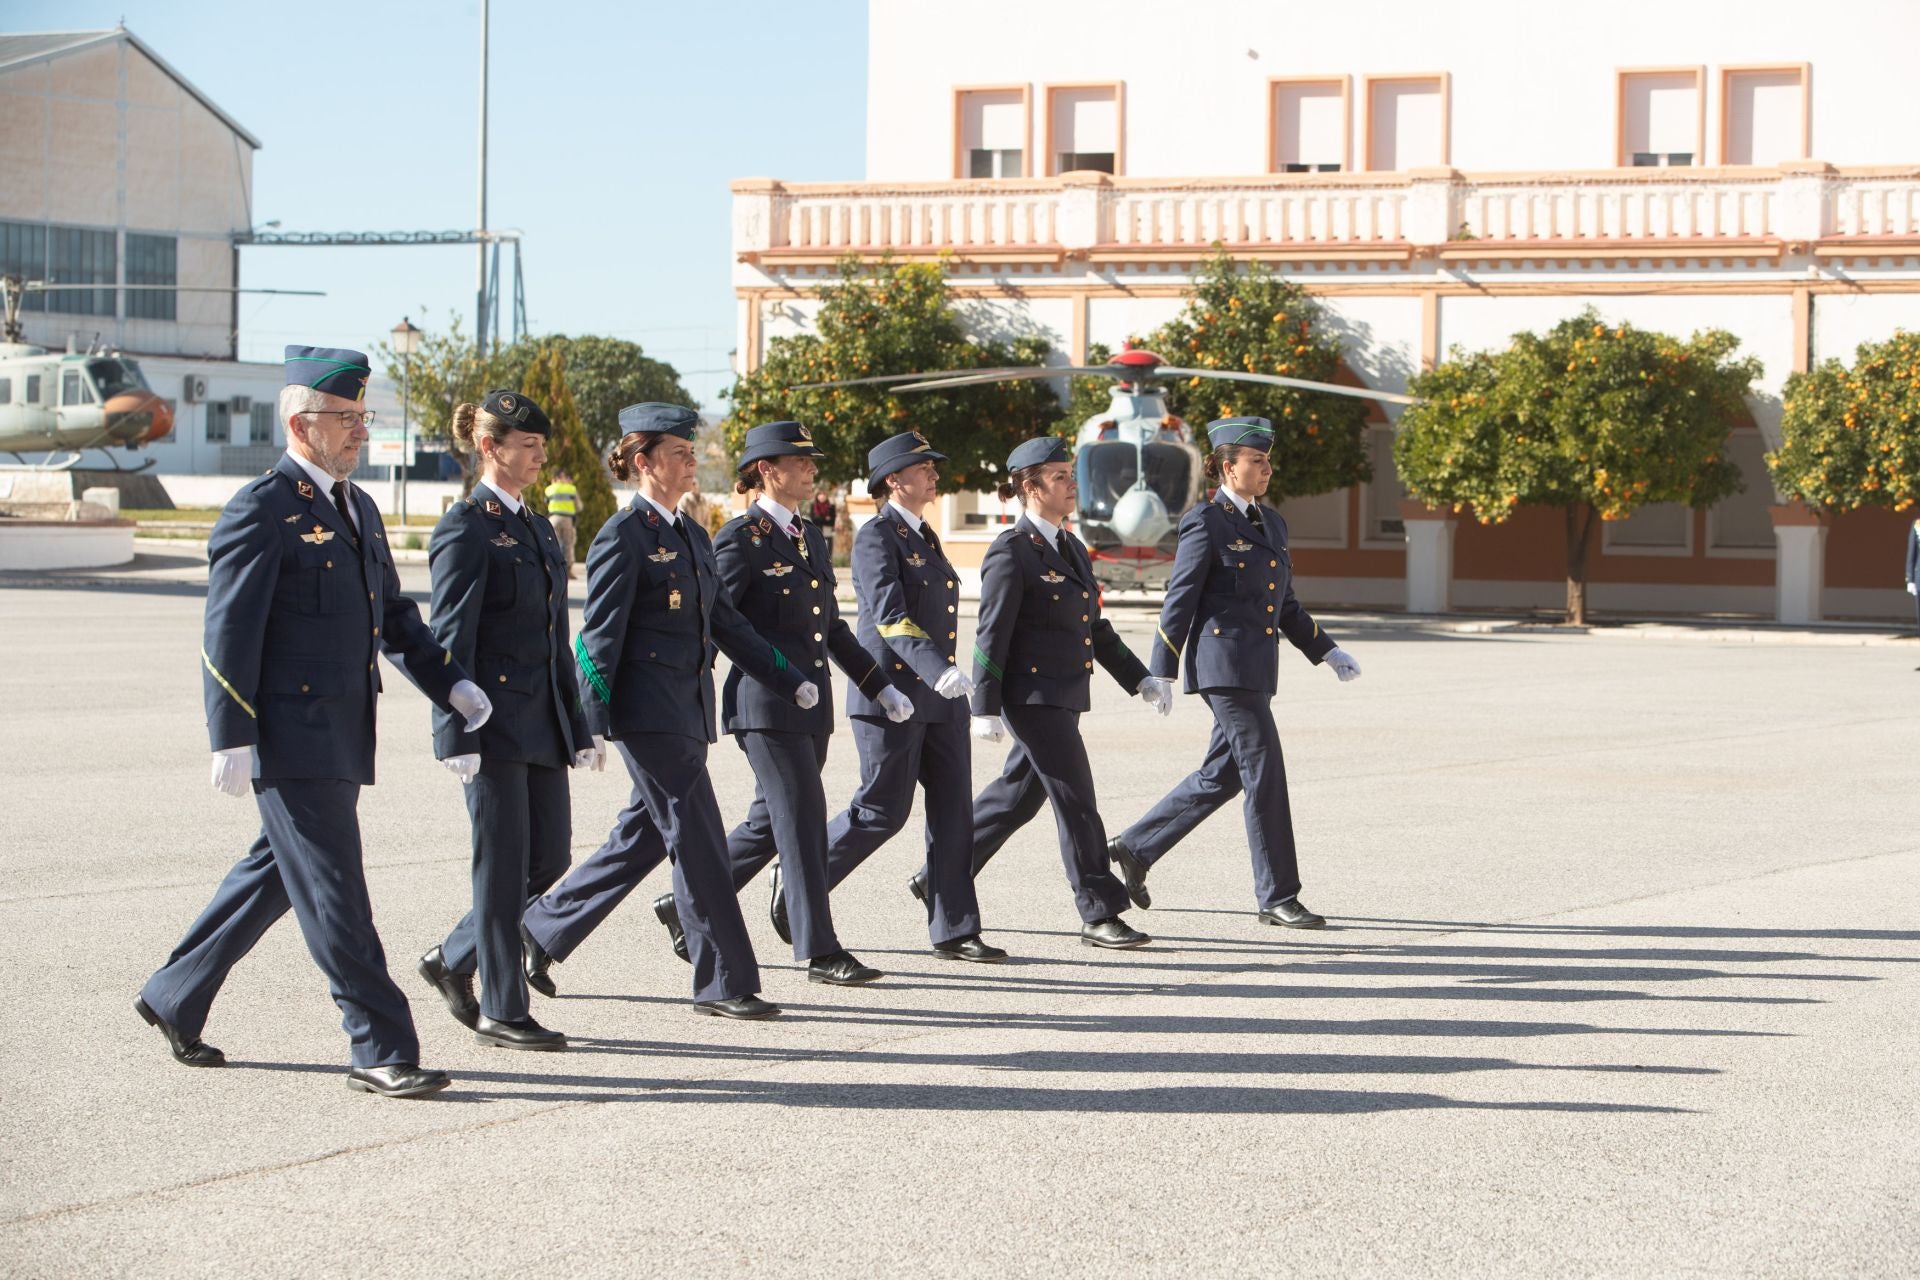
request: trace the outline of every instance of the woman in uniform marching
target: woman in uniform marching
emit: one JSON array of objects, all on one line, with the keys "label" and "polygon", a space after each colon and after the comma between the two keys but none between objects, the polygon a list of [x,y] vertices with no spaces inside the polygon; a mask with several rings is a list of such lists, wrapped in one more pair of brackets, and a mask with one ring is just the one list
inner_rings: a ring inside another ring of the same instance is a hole
[{"label": "woman in uniform marching", "polygon": [[716,740],[713,659],[715,646],[768,689],[809,709],[818,701],[818,687],[742,619],[721,584],[708,532],[676,513],[676,502],[697,483],[694,410],[672,405],[644,404],[621,410],[622,437],[609,459],[614,477],[637,486],[636,498],[603,526],[589,550],[587,599],[581,633],[575,643],[589,728],[614,740],[633,780],[633,794],[606,843],[564,882],[529,906],[525,919],[536,967],[562,959],[665,857],[673,858],[673,896],[663,916],[684,929],[697,1010],[731,1018],[771,1018],[779,1008],[759,998],[760,975],[726,862],[726,834],[706,766],[707,747]]},{"label": "woman in uniform marching", "polygon": [[1264,417],[1226,418],[1209,424],[1206,473],[1219,487],[1213,499],[1190,508],[1180,522],[1176,554],[1151,655],[1151,671],[1162,678],[1183,672],[1186,692],[1200,694],[1216,720],[1205,761],[1141,819],[1110,842],[1109,850],[1137,907],[1150,905],[1144,882],[1148,869],[1211,813],[1244,790],[1244,812],[1261,922],[1312,929],[1326,923],[1302,904],[1281,746],[1270,705],[1277,690],[1279,641],[1283,637],[1315,664],[1325,663],[1344,682],[1360,676],[1359,665],[1324,633],[1294,597],[1285,520],[1259,501],[1271,482],[1272,425]]},{"label": "woman in uniform marching", "polygon": [[831,689],[824,676],[829,657],[845,672],[861,695],[875,700],[895,723],[912,717],[913,702],[895,688],[838,613],[831,553],[824,533],[799,512],[813,490],[820,452],[801,423],[784,421],[752,427],[738,469],[737,489],[756,498],[719,532],[716,548],[721,587],[749,624],[821,686],[820,703],[804,710],[734,666],[723,690],[722,718],[748,757],[757,785],[747,818],[729,836],[728,849],[734,885],[743,888],[777,853],[771,912],[775,929],[807,966],[809,981],[839,985],[857,985],[882,976],[842,948],[831,920],[827,876],[826,804],[821,779],[834,722]]},{"label": "woman in uniform marching", "polygon": [[[597,752],[582,716],[568,641],[567,568],[560,542],[546,519],[525,506],[523,495],[545,465],[549,421],[540,407],[518,394],[495,390],[479,405],[457,405],[451,426],[456,442],[480,455],[483,476],[468,499],[449,508],[431,538],[432,628],[443,646],[494,698],[495,715],[477,731],[466,731],[459,716],[435,711],[435,753],[462,781],[472,827],[472,909],[418,968],[482,1045],[533,1050],[563,1050],[567,1038],[531,1018],[519,922],[529,899],[544,891],[567,869],[571,834],[570,791],[565,769],[594,764]],[[482,994],[476,1003],[472,983],[477,969]]]},{"label": "woman in uniform marching", "polygon": [[895,724],[884,701],[857,688],[850,690],[848,711],[861,763],[861,779],[849,807],[828,826],[829,886],[836,885],[907,823],[917,783],[926,794],[926,899],[932,948],[941,957],[981,962],[1002,962],[1007,953],[983,941],[971,873],[971,755],[965,699],[973,684],[957,664],[958,575],[922,515],[937,493],[939,455],[919,432],[905,432],[879,443],[868,454],[869,483],[883,507],[855,536],[851,563],[858,602],[858,640],[889,680],[912,701],[912,718]]},{"label": "woman in uniform marching", "polygon": [[1005,772],[982,792],[973,809],[976,824],[1021,805],[1021,792],[1037,785],[1053,805],[1066,872],[1081,919],[1083,944],[1106,948],[1137,947],[1151,940],[1120,918],[1128,903],[1125,888],[1110,870],[1107,843],[1079,719],[1090,707],[1090,679],[1096,659],[1127,691],[1138,694],[1163,715],[1171,708],[1172,680],[1153,677],[1103,617],[1091,563],[1083,546],[1063,526],[1077,504],[1077,487],[1064,440],[1050,436],[1023,442],[1007,459],[1010,483],[1001,485],[1002,500],[1020,496],[1025,514],[995,541],[983,559],[980,608],[973,654],[974,690],[972,704],[974,736],[998,742],[1010,731],[1016,743]]}]

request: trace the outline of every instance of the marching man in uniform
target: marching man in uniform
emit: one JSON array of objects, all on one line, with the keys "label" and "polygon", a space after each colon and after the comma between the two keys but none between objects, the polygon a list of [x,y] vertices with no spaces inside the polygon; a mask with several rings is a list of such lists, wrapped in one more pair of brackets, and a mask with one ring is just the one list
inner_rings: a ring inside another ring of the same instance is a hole
[{"label": "marching man in uniform", "polygon": [[273,470],[244,488],[225,508],[209,540],[210,571],[202,655],[215,788],[235,797],[253,792],[262,817],[262,833],[136,1000],[136,1012],[164,1034],[175,1059],[189,1066],[222,1067],[224,1055],[199,1037],[226,974],[290,907],[343,1015],[352,1055],[349,1087],[386,1096],[410,1098],[448,1085],[446,1073],[422,1069],[408,1002],[388,974],[365,881],[357,808],[360,787],[374,783],[376,698],[381,686],[375,655],[384,650],[434,703],[477,729],[491,714],[491,702],[435,639],[401,588],[376,506],[346,481],[368,436],[363,398],[371,369],[358,351],[289,345],[280,408],[289,448]]}]

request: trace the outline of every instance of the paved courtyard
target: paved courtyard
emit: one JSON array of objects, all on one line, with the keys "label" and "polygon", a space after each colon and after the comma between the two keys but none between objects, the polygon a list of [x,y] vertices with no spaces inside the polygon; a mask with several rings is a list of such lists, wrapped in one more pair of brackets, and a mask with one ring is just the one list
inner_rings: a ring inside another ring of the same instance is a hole
[{"label": "paved courtyard", "polygon": [[[189,560],[148,557],[111,587],[0,581],[0,710],[8,774],[0,839],[0,954],[8,1032],[0,1046],[0,1275],[697,1275],[1910,1276],[1920,1271],[1920,644],[1878,636],[1762,634],[1756,642],[1686,631],[1456,633],[1439,626],[1326,621],[1366,670],[1351,686],[1301,662],[1285,665],[1276,710],[1287,749],[1308,903],[1336,926],[1308,935],[1258,925],[1237,804],[1154,870],[1149,949],[1103,954],[1080,946],[1049,814],[1025,830],[981,877],[986,933],[1018,962],[981,968],[933,960],[905,880],[920,856],[917,821],[835,895],[840,934],[888,979],[855,991],[809,986],[767,924],[764,879],[743,896],[779,1021],[742,1025],[698,1017],[643,890],[555,975],[562,995],[534,1012],[575,1042],[565,1056],[480,1049],[411,971],[465,905],[468,832],[458,784],[431,760],[427,702],[391,670],[381,711],[380,784],[362,796],[369,879],[392,971],[412,999],[427,1062],[457,1076],[438,1098],[397,1103],[347,1091],[340,1021],[289,917],[232,976],[206,1033],[231,1059],[223,1072],[178,1068],[129,1004],[256,830],[254,807],[208,790],[198,658],[203,579]],[[1210,722],[1194,697],[1161,721],[1101,676],[1085,726],[1111,829],[1130,821],[1201,757]],[[596,847],[627,788],[613,773],[574,776],[576,862]],[[711,755],[723,811],[737,820],[751,790],[744,756],[726,740]],[[857,765],[843,732],[826,771],[829,805],[845,804]],[[1152,612],[1124,607],[1121,630],[1144,653]],[[980,745],[976,786],[1000,765],[999,749]]]}]

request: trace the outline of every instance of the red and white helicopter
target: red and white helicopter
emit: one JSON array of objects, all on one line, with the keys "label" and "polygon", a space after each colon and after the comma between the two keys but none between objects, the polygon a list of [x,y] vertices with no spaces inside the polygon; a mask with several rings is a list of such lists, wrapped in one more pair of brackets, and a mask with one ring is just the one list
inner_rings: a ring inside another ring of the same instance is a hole
[{"label": "red and white helicopter", "polygon": [[1169,366],[1156,354],[1129,346],[1099,366],[1044,366],[958,370],[943,373],[892,375],[802,385],[820,388],[887,384],[892,392],[933,390],[1019,379],[1102,376],[1114,378],[1108,409],[1082,423],[1076,435],[1075,471],[1078,488],[1078,525],[1101,584],[1109,589],[1162,588],[1171,570],[1179,517],[1203,495],[1202,453],[1187,422],[1169,412],[1161,385],[1176,378],[1202,378],[1255,383],[1404,404],[1416,403],[1414,396],[1283,376]]}]

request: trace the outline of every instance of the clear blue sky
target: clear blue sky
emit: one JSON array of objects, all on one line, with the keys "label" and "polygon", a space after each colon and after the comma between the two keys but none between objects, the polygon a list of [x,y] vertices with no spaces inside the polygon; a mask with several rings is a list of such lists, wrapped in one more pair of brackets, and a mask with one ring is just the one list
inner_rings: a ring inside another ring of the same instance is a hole
[{"label": "clear blue sky", "polygon": [[[736,332],[729,272],[730,180],[751,175],[807,180],[859,179],[864,163],[866,24],[865,0],[634,3],[492,0],[489,223],[522,230],[529,327],[535,332],[598,333],[628,338],[675,365],[706,408],[718,408]],[[3,0],[0,31],[108,29],[120,20],[264,144],[255,157],[255,219],[291,230],[471,229],[476,215],[479,6],[476,0],[336,0],[323,4],[219,0]],[[325,299],[243,298],[241,357],[276,360],[287,341],[368,348],[403,318],[437,329],[457,310],[471,329],[475,248],[250,248],[242,250],[243,285],[327,290]]]}]

